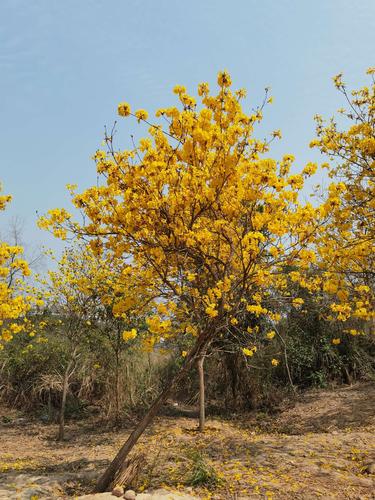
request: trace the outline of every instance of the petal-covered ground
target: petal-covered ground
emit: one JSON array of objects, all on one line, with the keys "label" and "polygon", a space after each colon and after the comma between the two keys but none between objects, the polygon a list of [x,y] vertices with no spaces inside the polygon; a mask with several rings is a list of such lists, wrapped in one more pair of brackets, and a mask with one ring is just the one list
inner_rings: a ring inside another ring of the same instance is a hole
[{"label": "petal-covered ground", "polygon": [[[145,453],[145,466],[140,475],[136,487],[138,492],[161,488],[202,498],[223,499],[257,498],[294,499],[336,498],[340,499],[375,499],[375,477],[369,464],[375,463],[375,384],[362,384],[330,391],[311,391],[306,393],[275,416],[257,412],[232,420],[208,419],[205,434],[198,433],[195,418],[179,417],[161,417],[140,442],[136,451]],[[89,493],[95,480],[128,435],[129,430],[109,431],[99,422],[69,424],[67,428],[67,441],[60,443],[55,442],[56,426],[20,419],[15,412],[2,408],[0,412],[2,416],[0,458],[0,498],[56,498],[60,496],[67,498]]]}]

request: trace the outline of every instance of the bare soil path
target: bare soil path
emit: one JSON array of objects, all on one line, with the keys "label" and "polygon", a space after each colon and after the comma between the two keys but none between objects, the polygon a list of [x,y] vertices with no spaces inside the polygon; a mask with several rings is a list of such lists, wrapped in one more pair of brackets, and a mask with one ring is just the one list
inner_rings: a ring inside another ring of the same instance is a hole
[{"label": "bare soil path", "polygon": [[[202,435],[196,431],[197,423],[195,419],[183,417],[161,417],[136,448],[146,454],[145,466],[138,480],[137,491],[148,491],[163,488],[178,498],[177,491],[200,498],[223,499],[250,499],[254,498],[277,499],[375,499],[375,475],[368,470],[368,464],[375,463],[375,384],[367,383],[331,390],[306,392],[293,404],[286,403],[276,417],[257,412],[235,420],[209,419],[206,433]],[[57,426],[29,420],[6,408],[0,408],[0,499],[29,499],[72,498],[89,493],[97,477],[128,435],[128,429],[117,432],[107,429],[98,421],[71,423],[67,426],[67,442],[56,443]],[[213,478],[210,487],[192,485],[203,468]]]}]

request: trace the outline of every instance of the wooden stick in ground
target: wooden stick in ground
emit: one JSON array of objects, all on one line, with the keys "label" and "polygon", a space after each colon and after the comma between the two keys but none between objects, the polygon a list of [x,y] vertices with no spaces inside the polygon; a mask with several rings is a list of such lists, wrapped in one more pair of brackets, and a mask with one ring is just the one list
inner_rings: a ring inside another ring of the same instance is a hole
[{"label": "wooden stick in ground", "polygon": [[204,364],[205,358],[203,352],[198,358],[197,362],[199,378],[199,431],[204,433],[205,425],[205,392],[204,369]]}]

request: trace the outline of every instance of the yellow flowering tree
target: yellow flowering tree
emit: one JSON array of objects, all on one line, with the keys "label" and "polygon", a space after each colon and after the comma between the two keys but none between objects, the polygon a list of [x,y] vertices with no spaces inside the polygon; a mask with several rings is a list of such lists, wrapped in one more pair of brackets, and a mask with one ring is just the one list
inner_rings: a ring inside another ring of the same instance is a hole
[{"label": "yellow flowering tree", "polygon": [[61,372],[62,384],[62,394],[59,421],[59,440],[64,438],[64,420],[66,399],[72,376],[82,362],[82,347],[90,342],[94,330],[103,340],[104,336],[111,346],[115,359],[115,417],[119,418],[119,364],[121,352],[129,346],[129,342],[138,336],[135,327],[127,328],[136,324],[138,317],[146,311],[152,301],[145,300],[132,272],[131,266],[125,262],[115,258],[113,254],[105,255],[97,250],[96,242],[92,240],[91,245],[80,244],[67,248],[56,262],[56,269],[48,271],[48,280],[41,280],[49,300],[49,307],[53,314],[51,318],[53,323],[57,314],[61,319],[61,331],[67,343],[67,358],[62,360]]},{"label": "yellow flowering tree", "polygon": [[[4,241],[0,241],[0,343],[0,350],[3,346],[3,343],[11,340],[15,334],[26,330],[29,324],[26,315],[35,301],[40,305],[40,302],[32,296],[24,292],[24,278],[31,274],[28,264],[25,259],[22,258],[23,250],[19,245],[11,245]],[[5,210],[7,203],[11,201],[11,195],[2,195],[0,190],[0,211]]]},{"label": "yellow flowering tree", "polygon": [[[374,319],[375,291],[374,287],[375,249],[375,227],[374,223],[375,207],[375,84],[374,80],[375,68],[370,68],[367,72],[371,80],[371,85],[349,92],[340,74],[334,78],[334,83],[345,99],[348,108],[339,110],[343,118],[339,125],[333,118],[327,123],[320,116],[316,116],[317,128],[317,137],[310,145],[317,148],[331,160],[326,165],[330,177],[335,180],[328,187],[328,196],[321,207],[322,213],[329,214],[329,221],[325,226],[318,241],[319,265],[323,272],[321,277],[323,291],[333,296],[335,300],[330,306],[330,316],[344,324],[349,321],[353,324],[358,323],[359,327],[348,327],[347,332],[352,335],[357,335],[361,329],[360,325]],[[346,128],[341,128],[345,121],[349,124]],[[340,339],[335,339],[335,344],[339,343]]]},{"label": "yellow flowering tree", "polygon": [[89,278],[88,265],[90,261],[85,259],[85,254],[78,249],[67,248],[58,261],[50,252],[56,264],[56,269],[49,270],[47,278],[39,278],[40,284],[44,289],[44,293],[48,300],[49,320],[51,327],[57,323],[59,331],[66,343],[65,356],[61,357],[60,364],[56,367],[56,371],[61,379],[61,400],[59,414],[59,423],[58,440],[63,440],[65,432],[65,408],[72,377],[81,363],[81,347],[87,333],[88,327],[87,323],[92,314],[93,307],[95,307],[95,298],[90,294],[86,294],[81,285],[82,278],[86,276]]},{"label": "yellow flowering tree", "polygon": [[120,402],[122,397],[120,383],[121,359],[124,353],[135,347],[139,347],[145,350],[149,350],[150,342],[149,337],[144,335],[145,323],[145,318],[154,307],[153,297],[148,291],[144,283],[140,283],[138,275],[134,273],[132,265],[111,253],[103,251],[97,245],[97,241],[92,240],[89,245],[80,245],[77,251],[77,260],[79,264],[75,271],[74,284],[78,293],[90,301],[90,308],[87,312],[87,318],[91,326],[96,329],[100,337],[110,348],[113,358],[114,380],[113,384],[115,405],[114,410],[115,421],[118,422],[120,418]]},{"label": "yellow flowering tree", "polygon": [[304,183],[304,178],[313,174],[317,166],[309,164],[299,173],[290,173],[293,157],[288,154],[279,162],[266,156],[272,140],[281,134],[276,130],[269,141],[261,141],[253,137],[254,126],[262,120],[264,105],[270,100],[267,94],[262,105],[248,115],[241,104],[247,94],[243,89],[232,91],[230,77],[225,71],[218,74],[218,94],[212,95],[206,82],[198,86],[199,104],[181,85],[174,88],[180,106],[159,109],[156,114],[167,126],[151,124],[144,109],[133,113],[129,104],[121,103],[117,109],[121,116],[133,116],[150,124],[149,136],[127,150],[116,151],[112,135],[106,137],[107,150],[95,152],[97,171],[103,181],[80,194],[72,193],[73,205],[83,212],[86,223],[80,226],[65,210],[53,209],[38,223],[64,239],[69,232],[93,239],[98,251],[112,252],[118,258],[131,259],[133,272],[152,296],[160,299],[160,311],[148,319],[151,343],[178,334],[194,337],[193,347],[184,359],[183,367],[160,396],[129,438],[99,482],[96,489],[105,490],[130,450],[166,399],[173,384],[180,380],[218,335],[230,327],[241,323],[244,316],[267,317],[272,321],[278,320],[272,308],[272,288],[286,292],[287,280],[284,268],[292,264],[306,268],[316,259],[310,245],[314,242],[317,226],[323,222],[319,211],[310,204],[299,204],[298,195]]}]

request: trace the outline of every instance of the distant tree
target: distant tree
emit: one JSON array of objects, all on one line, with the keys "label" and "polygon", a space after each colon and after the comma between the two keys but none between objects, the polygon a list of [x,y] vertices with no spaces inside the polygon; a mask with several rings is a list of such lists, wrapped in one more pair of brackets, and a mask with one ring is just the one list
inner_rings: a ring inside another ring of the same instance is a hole
[{"label": "distant tree", "polygon": [[70,381],[82,362],[82,355],[86,352],[94,329],[97,333],[95,337],[101,342],[104,342],[103,336],[108,342],[115,357],[115,388],[116,420],[119,420],[119,386],[120,354],[138,334],[136,327],[142,312],[146,310],[150,301],[142,301],[142,294],[131,273],[131,267],[111,254],[107,256],[95,254],[95,245],[80,244],[66,249],[57,263],[57,268],[48,272],[48,280],[42,280],[49,298],[49,308],[61,318],[60,332],[67,344],[66,354],[61,360],[62,392],[59,422],[59,440],[64,438],[65,407]]},{"label": "distant tree", "polygon": [[[311,146],[319,148],[322,154],[327,155],[330,162],[326,164],[330,176],[334,181],[329,185],[328,194],[321,208],[323,215],[329,215],[328,221],[321,232],[321,236],[317,241],[317,247],[319,266],[322,270],[321,281],[323,291],[335,299],[331,305],[331,317],[344,323],[357,321],[360,330],[362,324],[374,320],[375,290],[375,157],[375,98],[374,67],[367,71],[371,79],[371,85],[349,92],[339,73],[334,79],[335,86],[343,95],[348,108],[339,110],[344,119],[348,120],[348,125],[345,129],[343,120],[338,123],[332,118],[327,124],[320,116],[316,116],[317,128],[317,138],[312,141]],[[355,335],[360,332],[353,325],[347,332]]]},{"label": "distant tree", "polygon": [[[15,334],[29,330],[30,324],[26,316],[33,304],[39,306],[44,303],[37,297],[30,293],[26,288],[25,280],[31,273],[28,263],[23,257],[23,248],[16,243],[10,244],[4,241],[0,241],[0,344],[0,350],[3,346],[3,343],[11,340]],[[0,211],[5,209],[7,203],[11,201],[11,195],[0,195]]]}]

